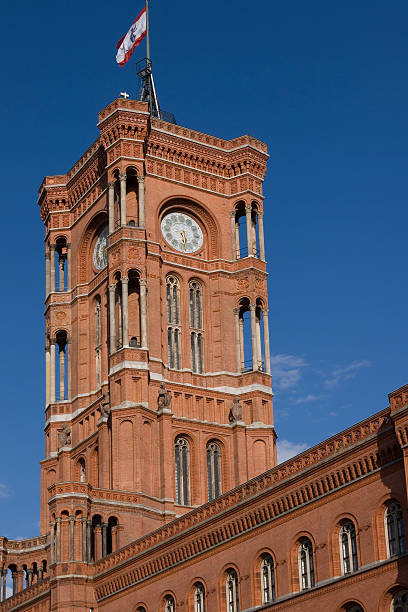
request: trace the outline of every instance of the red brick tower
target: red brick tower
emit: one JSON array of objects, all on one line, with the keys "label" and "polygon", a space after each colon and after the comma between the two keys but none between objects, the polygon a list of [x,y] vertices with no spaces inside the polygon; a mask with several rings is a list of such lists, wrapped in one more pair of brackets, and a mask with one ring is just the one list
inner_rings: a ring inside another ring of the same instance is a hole
[{"label": "red brick tower", "polygon": [[264,247],[262,182],[266,168],[266,145],[248,136],[225,141],[150,117],[145,103],[118,98],[99,114],[100,136],[67,174],[45,178],[40,190],[39,204],[46,231],[46,393],[45,458],[42,463],[41,534],[50,532],[50,563],[86,562],[103,556],[276,464],[268,333],[266,270]]}]

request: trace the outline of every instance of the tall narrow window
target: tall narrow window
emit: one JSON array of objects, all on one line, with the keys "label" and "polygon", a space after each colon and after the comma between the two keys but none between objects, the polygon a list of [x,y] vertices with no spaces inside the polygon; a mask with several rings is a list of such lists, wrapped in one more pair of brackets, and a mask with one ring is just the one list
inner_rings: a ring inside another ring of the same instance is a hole
[{"label": "tall narrow window", "polygon": [[299,546],[298,553],[299,575],[300,584],[301,590],[307,589],[315,586],[314,569],[313,551],[312,542],[308,538],[304,538],[301,542]]},{"label": "tall narrow window", "polygon": [[226,599],[227,605],[226,612],[239,612],[239,602],[238,579],[238,575],[234,569],[230,569],[227,573],[226,588]]},{"label": "tall narrow window", "polygon": [[390,607],[391,612],[408,612],[408,591],[404,589],[404,590],[397,592],[392,599],[391,608]]},{"label": "tall narrow window", "polygon": [[191,357],[192,372],[201,374],[203,371],[203,334],[202,291],[201,285],[196,281],[191,281],[189,285],[190,313],[190,329]]},{"label": "tall narrow window", "polygon": [[78,461],[78,473],[79,481],[81,482],[85,482],[86,480],[86,466],[84,458],[80,458]]},{"label": "tall narrow window", "polygon": [[207,445],[207,470],[208,492],[208,500],[211,501],[221,494],[221,453],[219,445],[214,442],[209,442]]},{"label": "tall narrow window", "polygon": [[385,519],[387,542],[388,555],[389,557],[403,553],[406,551],[406,546],[402,513],[402,509],[399,503],[394,502],[389,505],[385,513]]},{"label": "tall narrow window", "polygon": [[194,612],[205,612],[206,608],[205,607],[205,589],[202,583],[196,583],[194,586]]},{"label": "tall narrow window", "polygon": [[342,574],[345,574],[357,571],[358,567],[357,547],[355,526],[351,521],[347,521],[341,528],[339,533],[342,570]]},{"label": "tall narrow window", "polygon": [[178,437],[175,442],[175,473],[176,495],[176,503],[182,505],[189,505],[190,501],[189,484],[189,445],[187,440],[182,437]]},{"label": "tall narrow window", "polygon": [[261,565],[261,574],[262,596],[262,603],[269,603],[275,600],[276,596],[275,587],[275,579],[273,558],[270,554],[266,554],[263,558]]},{"label": "tall narrow window", "polygon": [[95,372],[96,388],[99,388],[101,384],[101,355],[102,343],[101,320],[101,300],[99,294],[95,299],[94,315],[95,321]]},{"label": "tall narrow window", "polygon": [[178,279],[175,276],[171,275],[166,278],[166,293],[167,315],[168,358],[168,362],[169,368],[176,369],[180,369],[180,335],[181,331],[180,324],[180,288]]},{"label": "tall narrow window", "polygon": [[167,595],[165,599],[165,603],[164,612],[175,612],[176,609],[175,604],[174,598],[170,595]]}]

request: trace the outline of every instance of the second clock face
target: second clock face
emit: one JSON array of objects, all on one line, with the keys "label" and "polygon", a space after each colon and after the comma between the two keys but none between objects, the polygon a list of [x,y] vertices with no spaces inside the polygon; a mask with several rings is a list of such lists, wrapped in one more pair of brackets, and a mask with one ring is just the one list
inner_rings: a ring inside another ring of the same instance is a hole
[{"label": "second clock face", "polygon": [[201,229],[197,222],[187,214],[180,212],[172,212],[167,214],[162,218],[161,225],[162,235],[171,247],[181,252],[189,253],[193,253],[199,250],[203,244],[203,234]]},{"label": "second clock face", "polygon": [[102,270],[107,264],[107,257],[108,235],[108,226],[106,226],[100,233],[96,242],[94,250],[93,259],[94,267],[98,270]]}]

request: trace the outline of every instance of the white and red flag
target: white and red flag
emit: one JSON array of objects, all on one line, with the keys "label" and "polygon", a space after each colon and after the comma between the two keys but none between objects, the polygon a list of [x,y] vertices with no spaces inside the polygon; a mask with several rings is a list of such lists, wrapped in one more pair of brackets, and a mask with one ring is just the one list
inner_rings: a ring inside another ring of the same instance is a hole
[{"label": "white and red flag", "polygon": [[116,45],[117,50],[116,60],[119,65],[123,66],[130,58],[136,46],[138,46],[146,35],[147,28],[146,7],[144,7],[128,31]]}]

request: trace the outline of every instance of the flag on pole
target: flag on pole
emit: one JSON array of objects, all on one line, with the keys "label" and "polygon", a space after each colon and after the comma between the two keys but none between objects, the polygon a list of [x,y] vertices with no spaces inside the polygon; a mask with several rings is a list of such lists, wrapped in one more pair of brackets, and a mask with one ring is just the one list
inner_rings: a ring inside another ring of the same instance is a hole
[{"label": "flag on pole", "polygon": [[146,35],[147,27],[146,8],[145,6],[130,28],[126,35],[123,36],[116,45],[117,50],[116,60],[119,65],[123,66],[130,58],[136,46],[138,46]]}]

